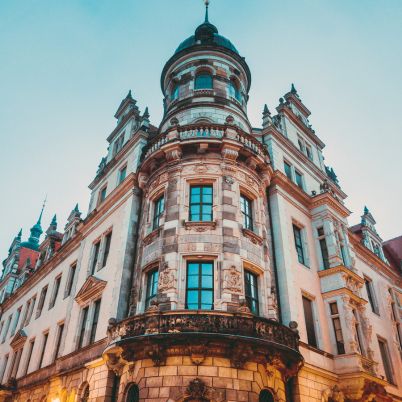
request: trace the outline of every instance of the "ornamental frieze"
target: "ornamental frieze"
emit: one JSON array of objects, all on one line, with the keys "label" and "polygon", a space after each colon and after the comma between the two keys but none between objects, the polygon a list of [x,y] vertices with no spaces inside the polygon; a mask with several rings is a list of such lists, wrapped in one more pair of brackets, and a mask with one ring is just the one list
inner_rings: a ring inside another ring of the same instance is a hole
[{"label": "ornamental frieze", "polygon": [[233,264],[229,270],[225,270],[224,272],[224,276],[223,289],[229,290],[230,292],[235,293],[240,293],[242,292],[241,281],[241,274],[236,268]]}]

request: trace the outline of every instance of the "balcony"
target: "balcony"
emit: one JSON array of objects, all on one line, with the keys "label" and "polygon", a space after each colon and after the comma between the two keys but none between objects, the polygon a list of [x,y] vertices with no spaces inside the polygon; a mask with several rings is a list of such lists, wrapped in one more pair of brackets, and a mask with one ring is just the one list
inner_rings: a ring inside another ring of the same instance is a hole
[{"label": "balcony", "polygon": [[103,355],[113,369],[129,364],[135,360],[146,359],[152,359],[155,365],[163,365],[167,356],[180,355],[189,355],[196,365],[201,363],[206,356],[217,356],[230,358],[234,367],[241,367],[247,361],[276,364],[282,372],[290,374],[299,368],[303,360],[298,347],[299,337],[297,332],[275,321],[253,315],[247,312],[241,313],[233,313],[213,311],[195,311],[185,310],[163,312],[157,311],[131,317],[118,323],[111,323],[108,330],[109,344]]}]

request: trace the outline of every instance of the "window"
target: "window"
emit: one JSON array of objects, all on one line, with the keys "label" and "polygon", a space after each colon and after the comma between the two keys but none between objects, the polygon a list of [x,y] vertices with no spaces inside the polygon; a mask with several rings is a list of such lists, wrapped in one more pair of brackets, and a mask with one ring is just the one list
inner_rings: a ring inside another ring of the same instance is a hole
[{"label": "window", "polygon": [[18,324],[22,309],[22,305],[17,311],[14,320],[11,332],[11,336],[13,336],[14,335]]},{"label": "window", "polygon": [[77,263],[74,263],[74,264],[70,266],[70,270],[68,278],[67,285],[66,283],[65,297],[67,297],[71,295],[72,288],[74,281],[75,274],[77,266]]},{"label": "window", "polygon": [[55,280],[54,284],[52,297],[49,304],[49,309],[53,308],[55,304],[58,294],[60,286],[61,280],[61,275],[59,275]]},{"label": "window", "polygon": [[380,246],[377,244],[373,244],[373,249],[374,253],[378,256],[376,257],[382,258],[380,250]]},{"label": "window", "polygon": [[153,223],[152,228],[153,226],[153,230],[157,229],[160,225],[160,219],[163,214],[164,210],[164,196],[162,195],[154,202],[154,206]]},{"label": "window", "polygon": [[311,146],[306,144],[306,153],[308,158],[312,161],[313,161],[313,155]]},{"label": "window", "polygon": [[301,138],[298,138],[298,142],[299,148],[304,154],[304,146],[303,142]]},{"label": "window", "polygon": [[139,389],[137,385],[135,384],[130,384],[128,387],[125,402],[139,402]]},{"label": "window", "polygon": [[122,149],[124,141],[124,137],[125,133],[124,131],[116,140],[113,147],[113,156],[114,156]]},{"label": "window", "polygon": [[29,366],[33,351],[35,342],[35,339],[32,339],[29,343],[28,353],[27,356],[24,371],[23,375],[26,375],[29,369]]},{"label": "window", "polygon": [[245,275],[245,296],[247,303],[248,307],[249,307],[251,312],[256,315],[259,315],[259,310],[258,287],[258,280],[257,275],[245,270],[244,277]]},{"label": "window", "polygon": [[43,287],[41,293],[40,298],[38,304],[36,315],[36,318],[38,318],[41,314],[45,300],[48,288],[47,284],[44,288]]},{"label": "window", "polygon": [[206,73],[200,73],[195,79],[195,88],[196,90],[201,89],[213,89],[213,81],[212,76]]},{"label": "window", "polygon": [[296,183],[298,187],[304,190],[302,174],[296,170],[295,171],[295,175]]},{"label": "window", "polygon": [[106,266],[110,249],[111,240],[112,236],[112,232],[110,232],[105,236],[104,243],[104,249],[102,263],[102,268]]},{"label": "window", "polygon": [[180,87],[179,85],[175,85],[172,91],[171,95],[171,99],[172,101],[178,99],[179,97],[179,91]]},{"label": "window", "polygon": [[57,337],[55,349],[54,360],[56,360],[59,355],[60,348],[63,334],[64,330],[64,323],[60,324],[59,323],[58,328]]},{"label": "window", "polygon": [[83,389],[81,395],[80,401],[83,402],[87,402],[89,401],[89,397],[90,393],[89,386],[90,385],[86,384]]},{"label": "window", "polygon": [[324,229],[323,227],[318,227],[320,228],[317,228],[318,237],[320,248],[323,265],[323,269],[327,269],[330,267],[329,260],[329,256]]},{"label": "window", "polygon": [[391,304],[391,308],[392,320],[394,324],[397,335],[400,350],[401,349],[402,351],[402,343],[400,323],[398,318],[399,316],[396,305],[395,301],[395,297],[392,291],[392,289],[388,289],[392,300]]},{"label": "window", "polygon": [[44,333],[42,348],[39,363],[38,368],[39,370],[42,366],[43,360],[45,353],[47,343],[48,339],[49,333]]},{"label": "window", "polygon": [[345,350],[344,341],[339,313],[337,302],[333,302],[329,304],[330,308],[331,317],[333,325],[333,326],[336,344],[338,354],[345,354]]},{"label": "window", "polygon": [[364,354],[364,350],[363,345],[361,338],[360,327],[360,323],[359,318],[357,314],[356,310],[352,310],[353,316],[354,314],[355,324],[355,334],[357,339],[358,349],[360,353],[360,354]]},{"label": "window", "polygon": [[387,343],[385,340],[378,338],[379,347],[382,360],[383,368],[384,368],[385,376],[388,382],[394,384],[393,373],[390,357]]},{"label": "window", "polygon": [[30,307],[28,311],[25,324],[24,324],[25,326],[29,324],[33,313],[34,308],[36,301],[36,295],[32,297],[30,303]]},{"label": "window", "polygon": [[80,329],[79,334],[78,345],[78,349],[82,347],[83,346],[85,333],[87,319],[89,306],[88,308],[88,306],[82,310],[81,321]]},{"label": "window", "polygon": [[157,269],[150,271],[147,275],[147,286],[145,304],[145,309],[149,307],[151,300],[157,295],[158,283],[158,275],[159,277],[158,269]]},{"label": "window", "polygon": [[105,186],[99,191],[98,204],[99,205],[105,200],[107,192],[107,186]]},{"label": "window", "polygon": [[19,366],[23,348],[21,348],[19,349],[14,351],[13,359],[12,362],[10,370],[10,378],[16,378]]},{"label": "window", "polygon": [[262,390],[260,393],[259,398],[259,402],[274,402],[274,400],[273,396],[271,392],[267,390]]},{"label": "window", "polygon": [[302,297],[304,313],[306,327],[307,337],[308,344],[314,347],[317,347],[317,342],[315,328],[314,319],[313,306],[313,302],[309,299],[304,296]]},{"label": "window", "polygon": [[296,225],[293,225],[293,229],[295,244],[297,254],[299,263],[304,264],[306,263],[304,254],[302,236],[301,231],[300,227],[299,229]]},{"label": "window", "polygon": [[100,240],[93,245],[93,254],[91,266],[90,270],[90,274],[93,275],[95,272],[98,261],[99,252],[100,248]]},{"label": "window", "polygon": [[379,314],[378,305],[377,307],[375,296],[374,294],[373,281],[366,277],[364,278],[365,282],[365,285],[367,293],[368,300],[370,304],[371,308],[374,313]]},{"label": "window", "polygon": [[212,221],[212,185],[206,186],[191,186],[190,193],[190,221]]},{"label": "window", "polygon": [[127,166],[122,167],[119,171],[119,176],[118,183],[120,184],[125,180],[127,172]]},{"label": "window", "polygon": [[292,168],[290,164],[285,161],[284,164],[284,170],[287,177],[291,180],[292,180]]},{"label": "window", "polygon": [[91,327],[89,343],[92,344],[95,340],[97,326],[99,318],[99,314],[100,310],[101,301],[100,299],[94,302],[94,309]]},{"label": "window", "polygon": [[213,310],[213,262],[188,262],[187,267],[187,279],[186,302],[186,308],[189,309]]},{"label": "window", "polygon": [[237,101],[241,102],[241,93],[236,83],[232,81],[230,81],[228,87],[229,95],[231,98],[235,98]]},{"label": "window", "polygon": [[243,227],[252,231],[253,230],[253,226],[252,205],[252,201],[248,198],[245,196],[241,194],[240,197],[240,202],[241,210],[243,217]]},{"label": "window", "polygon": [[4,329],[3,337],[2,338],[1,343],[4,343],[7,336],[8,331],[12,320],[12,316],[11,314],[8,318],[5,326]]}]

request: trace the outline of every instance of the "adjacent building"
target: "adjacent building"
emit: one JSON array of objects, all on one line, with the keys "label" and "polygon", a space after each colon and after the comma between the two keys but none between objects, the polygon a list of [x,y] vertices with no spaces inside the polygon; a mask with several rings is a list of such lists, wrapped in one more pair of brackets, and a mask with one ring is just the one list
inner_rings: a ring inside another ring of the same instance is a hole
[{"label": "adjacent building", "polygon": [[164,115],[158,127],[151,124],[148,109],[141,112],[130,90],[114,114],[118,125],[107,138],[108,149],[90,186],[91,194],[88,212],[84,218],[77,204],[72,210],[64,228],[59,229],[56,215],[43,235],[42,212],[24,243],[21,230],[11,244],[0,281],[0,401],[26,402],[121,401],[266,401],[365,401],[388,402],[402,400],[401,283],[402,237],[383,242],[376,228],[375,218],[365,206],[359,225],[349,227],[345,195],[333,169],[324,164],[324,143],[309,124],[310,113],[293,84],[272,113],[265,104],[261,128],[254,128],[248,119],[247,106],[252,72],[236,47],[209,22],[207,5],[205,21],[177,49],[162,70],[161,87],[164,98]]}]

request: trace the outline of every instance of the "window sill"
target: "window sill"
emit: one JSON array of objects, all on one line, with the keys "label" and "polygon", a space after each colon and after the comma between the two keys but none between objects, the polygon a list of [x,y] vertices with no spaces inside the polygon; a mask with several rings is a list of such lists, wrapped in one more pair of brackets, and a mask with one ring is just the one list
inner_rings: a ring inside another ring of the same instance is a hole
[{"label": "window sill", "polygon": [[161,227],[159,225],[159,227],[153,230],[147,235],[142,240],[144,245],[148,245],[152,243],[156,240],[157,237],[159,237]]},{"label": "window sill", "polygon": [[262,245],[263,241],[263,238],[258,235],[251,230],[249,229],[243,228],[242,231],[244,236],[248,238],[250,240],[255,244],[257,244]]},{"label": "window sill", "polygon": [[184,226],[186,230],[194,230],[198,232],[203,232],[209,230],[214,230],[216,227],[216,221],[184,221]]}]

